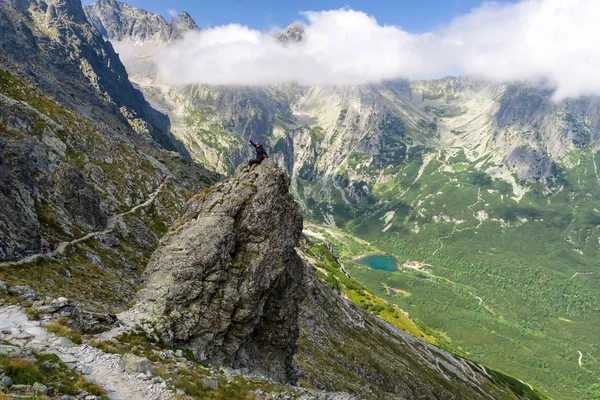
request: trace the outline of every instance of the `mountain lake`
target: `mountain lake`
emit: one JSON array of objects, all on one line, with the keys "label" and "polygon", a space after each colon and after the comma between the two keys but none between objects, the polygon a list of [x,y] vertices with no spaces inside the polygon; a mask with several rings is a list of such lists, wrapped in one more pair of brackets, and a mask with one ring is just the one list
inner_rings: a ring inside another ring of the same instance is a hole
[{"label": "mountain lake", "polygon": [[372,269],[391,272],[398,270],[398,263],[395,257],[379,254],[374,254],[372,255],[368,255],[355,260],[357,263],[365,265]]}]

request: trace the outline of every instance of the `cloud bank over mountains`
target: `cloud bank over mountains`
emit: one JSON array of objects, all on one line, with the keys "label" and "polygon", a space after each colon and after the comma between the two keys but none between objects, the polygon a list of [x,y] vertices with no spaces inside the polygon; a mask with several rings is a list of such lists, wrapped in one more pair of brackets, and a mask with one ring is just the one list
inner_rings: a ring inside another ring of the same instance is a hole
[{"label": "cloud bank over mountains", "polygon": [[282,44],[270,34],[234,24],[189,33],[181,40],[156,50],[155,59],[159,78],[170,84],[260,85],[293,82],[305,85],[354,85],[372,83],[399,78],[420,79],[434,78],[457,72],[476,76],[497,82],[542,80],[556,88],[555,99],[600,93],[600,2],[596,0],[526,0],[511,4],[486,3],[435,31],[422,34],[408,33],[399,27],[382,25],[365,13],[346,8],[337,10],[302,13],[305,20],[304,41]]}]

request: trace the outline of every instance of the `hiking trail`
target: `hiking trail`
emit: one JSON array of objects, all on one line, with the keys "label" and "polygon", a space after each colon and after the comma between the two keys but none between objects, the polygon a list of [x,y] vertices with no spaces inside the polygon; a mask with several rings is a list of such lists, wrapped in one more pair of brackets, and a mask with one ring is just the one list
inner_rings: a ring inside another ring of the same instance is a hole
[{"label": "hiking trail", "polygon": [[[105,353],[99,349],[86,344],[74,345],[71,341],[48,332],[42,327],[42,322],[30,320],[20,306],[0,306],[0,338],[42,354],[55,354],[70,368],[80,373],[89,381],[103,387],[107,393],[107,397],[112,400],[164,400],[172,398],[174,394],[168,390],[166,383],[152,380],[142,374],[134,375],[122,371],[121,362],[122,355]],[[130,324],[136,322],[135,311],[128,311],[120,315],[120,320],[126,324],[99,335],[99,338],[106,338],[117,335],[130,328]]]},{"label": "hiking trail", "polygon": [[103,230],[91,232],[80,238],[78,238],[68,242],[60,242],[57,246],[55,251],[50,254],[36,254],[19,260],[0,263],[0,268],[5,267],[10,267],[24,265],[31,263],[40,259],[49,259],[58,255],[62,255],[68,247],[78,244],[96,236],[107,234],[113,231],[119,219],[125,216],[133,213],[140,209],[148,206],[152,204],[167,182],[168,180],[159,185],[156,190],[152,193],[146,201],[133,207],[129,210],[118,215],[109,217],[107,223],[107,228]]}]

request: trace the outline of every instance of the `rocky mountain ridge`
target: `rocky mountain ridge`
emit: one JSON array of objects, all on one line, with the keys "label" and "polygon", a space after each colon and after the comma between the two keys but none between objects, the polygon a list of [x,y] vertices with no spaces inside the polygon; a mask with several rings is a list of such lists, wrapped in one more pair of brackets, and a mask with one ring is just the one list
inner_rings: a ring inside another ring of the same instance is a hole
[{"label": "rocky mountain ridge", "polygon": [[184,32],[200,30],[187,11],[175,16],[169,24],[160,14],[154,14],[115,0],[101,0],[83,8],[91,25],[95,27],[103,36],[114,41],[130,40],[139,44],[150,41],[160,43],[166,43],[181,38]]},{"label": "rocky mountain ridge", "polygon": [[[505,180],[516,192],[527,190],[528,183],[556,178],[557,165],[569,164],[568,154],[576,149],[598,147],[598,99],[585,98],[554,103],[551,99],[552,91],[525,84],[497,85],[466,77],[417,82],[397,81],[359,87],[302,87],[289,85],[255,88],[214,87],[202,85],[175,87],[163,83],[147,65],[151,53],[144,53],[144,69],[134,57],[126,62],[132,78],[155,107],[169,114],[173,123],[173,132],[186,145],[193,157],[223,173],[231,173],[235,164],[250,155],[242,139],[249,134],[266,141],[292,176],[297,197],[302,202],[304,212],[321,222],[342,225],[356,215],[358,203],[371,197],[377,186],[387,181],[415,159],[436,151],[449,156],[461,150],[469,162],[476,164],[494,179]],[[304,27],[296,22],[275,36],[292,44],[303,39]],[[113,34],[118,40],[128,32],[121,31]],[[94,13],[94,8],[89,6],[88,13]],[[102,16],[108,11],[96,10]]]}]

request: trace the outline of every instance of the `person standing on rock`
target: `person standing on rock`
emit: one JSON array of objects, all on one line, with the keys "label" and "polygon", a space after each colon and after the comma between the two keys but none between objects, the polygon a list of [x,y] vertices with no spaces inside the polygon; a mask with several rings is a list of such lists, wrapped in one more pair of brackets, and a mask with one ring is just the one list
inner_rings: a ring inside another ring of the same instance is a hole
[{"label": "person standing on rock", "polygon": [[256,143],[251,140],[251,136],[249,136],[248,139],[251,145],[255,148],[256,152],[256,157],[250,160],[247,168],[248,172],[250,171],[252,166],[255,164],[260,164],[266,157],[266,159],[270,159],[270,158],[267,153],[263,146],[258,142],[256,142]]}]

